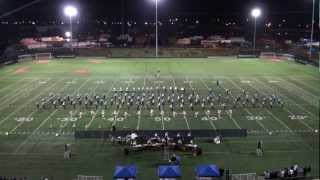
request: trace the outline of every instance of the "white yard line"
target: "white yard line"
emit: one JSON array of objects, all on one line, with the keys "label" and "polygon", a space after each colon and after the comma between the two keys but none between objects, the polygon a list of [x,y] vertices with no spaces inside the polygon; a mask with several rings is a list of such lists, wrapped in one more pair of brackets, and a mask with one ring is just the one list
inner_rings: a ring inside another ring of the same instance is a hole
[{"label": "white yard line", "polygon": [[[118,79],[114,79],[114,81],[113,81],[111,86],[109,90],[106,95],[107,96],[110,94],[116,82],[118,82]],[[111,124],[115,126],[117,121],[117,118],[116,120],[117,116],[114,120],[115,121]],[[130,87],[131,83],[128,83],[128,89]]]},{"label": "white yard line", "polygon": [[162,129],[163,130],[165,130],[164,119],[163,115],[161,115]]},{"label": "white yard line", "polygon": [[278,121],[283,127],[287,129],[291,132],[293,132],[293,130],[285,123],[280,119],[273,114],[270,110],[266,109],[266,112],[272,116],[273,118],[274,119]]},{"label": "white yard line", "polygon": [[[13,132],[23,124],[24,124],[25,121],[21,121],[21,122],[17,124],[14,128],[9,131],[9,134]],[[28,113],[30,114],[26,117],[29,118],[37,111],[33,111],[30,113]]]},{"label": "white yard line", "polygon": [[205,82],[201,77],[200,79],[201,81],[207,89],[208,91],[210,89],[208,85],[207,86],[207,82],[206,84]]},{"label": "white yard line", "polygon": [[[142,116],[138,115],[138,119],[136,129],[138,131],[140,129],[141,117]],[[146,86],[146,75],[144,75],[144,84],[143,82],[145,88]]]},{"label": "white yard line", "polygon": [[[314,150],[315,149],[311,150],[264,150],[265,153],[301,153],[316,152],[314,151],[319,152],[319,150]],[[238,154],[236,153],[225,151],[213,151],[211,152],[204,152],[204,154]],[[251,153],[251,151],[248,151],[246,152]]]},{"label": "white yard line", "polygon": [[[97,115],[98,109],[96,113],[95,111],[95,116],[94,114],[88,124],[85,125],[85,129],[88,129],[91,125],[92,123],[95,119]],[[95,94],[96,90],[99,86],[99,84],[97,84],[95,88],[91,91],[91,95],[92,93]],[[78,91],[82,88],[81,86],[81,88],[76,91]]]},{"label": "white yard line", "polygon": [[23,81],[27,78],[23,78],[7,86],[0,89],[0,92],[5,91],[3,90],[9,89],[13,86],[21,82],[22,81]]},{"label": "white yard line", "polygon": [[[267,108],[267,112],[272,114],[273,118],[273,119],[275,119],[276,120],[286,128],[288,129],[288,127],[290,131],[292,131],[284,122],[280,120],[280,122],[278,118],[274,118],[275,117],[272,112],[270,112]],[[312,128],[307,124],[301,120],[298,120],[303,124],[310,129],[313,130],[313,128]],[[260,91],[254,87],[249,84],[249,86],[259,92],[264,93],[262,94],[267,95],[262,91]],[[293,113],[286,108],[283,108],[292,115],[294,115]],[[258,81],[263,85],[266,87],[268,86],[266,86],[258,80],[256,78],[256,81]],[[259,123],[258,120],[257,123]]]},{"label": "white yard line", "polygon": [[292,86],[296,88],[297,89],[298,89],[306,94],[310,94],[308,95],[312,97],[313,100],[315,98],[316,99],[320,98],[318,96],[314,94],[309,92],[309,91],[304,90],[303,88],[299,87],[293,83],[290,82],[286,80],[279,77],[279,79],[280,79],[284,82],[290,86]]},{"label": "white yard line", "polygon": [[[21,126],[22,125],[24,124],[24,121],[20,123],[15,127],[11,130],[10,129],[10,133],[11,133]],[[67,85],[63,85],[65,86],[58,92],[61,92],[70,85],[68,84]],[[36,112],[37,112],[37,110],[35,111],[33,111],[26,117],[30,117]]]},{"label": "white yard line", "polygon": [[[274,119],[280,123],[284,128],[290,130],[292,132],[293,132],[291,128],[290,128],[281,120],[277,117],[268,109],[266,109],[264,108],[265,111],[273,117],[273,119]],[[264,93],[265,92],[260,91],[254,87],[249,84],[248,83],[249,86],[259,92],[263,93],[264,95],[268,95]]]},{"label": "white yard line", "polygon": [[64,79],[59,79],[61,80],[58,80],[50,86],[46,88],[45,89],[45,90],[40,92],[40,93],[29,100],[25,103],[23,104],[18,108],[14,111],[12,112],[3,119],[0,121],[0,125],[4,123],[6,121],[12,116],[14,115],[26,106],[35,100],[43,94],[45,93],[57,84],[62,80]]},{"label": "white yard line", "polygon": [[[15,131],[16,131],[17,127],[18,128],[25,123],[25,121],[21,121],[23,122],[18,123],[14,128],[9,131],[9,133],[11,133]],[[36,112],[38,111],[33,111],[30,113],[28,113],[30,114],[26,117],[29,118]]]},{"label": "white yard line", "polygon": [[[299,122],[300,122],[305,126],[308,128],[313,131],[313,128],[305,122],[303,120],[299,119],[298,118]],[[291,115],[295,115],[295,114],[291,112],[288,108],[284,107],[285,110]],[[266,87],[268,86],[266,86],[261,82],[257,79],[255,80],[264,86]],[[293,102],[299,107],[299,105],[292,100],[291,99],[289,99]],[[266,94],[262,91],[258,91],[264,94],[265,96]],[[257,90],[255,87],[251,86],[253,89]],[[310,112],[311,114],[312,116],[313,114],[311,112]],[[270,89],[269,86],[268,88]],[[309,112],[309,111],[305,111],[308,112]],[[282,93],[281,95],[283,95]]]},{"label": "white yard line", "polygon": [[141,116],[138,116],[138,120],[136,130],[139,130],[140,128],[140,126]]},{"label": "white yard line", "polygon": [[236,120],[232,117],[231,118],[231,119],[237,127],[239,129],[243,129],[241,127]]},{"label": "white yard line", "polygon": [[[231,118],[231,119],[235,125],[236,125],[238,129],[242,129],[238,122],[232,117]],[[206,82],[201,78],[200,79],[204,85],[205,85],[208,90],[210,89]]]},{"label": "white yard line", "polygon": [[[313,149],[312,151],[306,150],[267,150],[263,152],[270,153],[302,153],[315,152],[319,152],[319,150],[317,149]],[[21,152],[23,153],[15,153],[14,156],[43,156],[41,157],[48,156],[57,156],[61,157],[61,153],[31,153],[29,152],[25,153]],[[227,151],[205,151],[204,154],[238,154],[233,152]],[[103,152],[105,153],[96,153],[96,155],[100,156],[114,156],[114,153],[107,153]],[[10,156],[14,154],[10,153],[7,153],[3,152],[5,153],[0,153],[0,156]],[[251,153],[251,151],[250,151],[246,151],[244,152]],[[255,142],[256,144],[256,141]]]},{"label": "white yard line", "polygon": [[[34,80],[29,83],[27,83],[21,87],[18,88],[13,91],[12,91],[4,96],[0,99],[0,106],[2,106],[1,109],[3,109],[7,106],[5,104],[8,102],[12,103],[13,102],[14,102],[19,99],[20,94],[22,94],[26,92],[28,93],[37,88],[38,86],[36,87],[32,86],[32,82],[36,80]],[[39,86],[41,86],[40,84]]]},{"label": "white yard line", "polygon": [[[89,81],[90,79],[91,81],[91,78],[87,78],[73,93],[72,92],[72,96],[76,95],[77,92],[78,94],[81,88],[82,90],[82,86],[83,88]],[[63,128],[64,128],[68,125],[69,121],[67,121],[62,125],[60,125],[59,134],[61,133]],[[61,90],[58,92],[62,92],[63,90],[64,89],[69,86],[69,84],[66,86]]]},{"label": "white yard line", "polygon": [[[89,128],[96,117],[98,115],[96,115],[98,111],[98,109],[96,113],[95,111],[95,116],[94,114],[88,124],[85,125],[85,129],[88,129]],[[99,85],[98,83],[94,89],[93,89],[91,93],[94,93],[94,95],[96,90],[99,86]],[[80,90],[79,88],[78,91]]]},{"label": "white yard line", "polygon": [[28,136],[14,151],[13,154],[16,154],[29,140],[32,135],[36,134],[36,133],[51,117],[58,111],[57,109],[51,113],[46,119],[42,121],[40,125],[31,133],[32,134]]},{"label": "white yard line", "polygon": [[80,85],[80,87],[76,90],[77,91],[72,94],[79,93],[79,90],[82,89],[83,86],[86,85],[89,80],[91,80],[91,78],[89,78],[84,82]]},{"label": "white yard line", "polygon": [[[313,131],[314,131],[314,128],[313,128],[305,122],[303,120],[299,119],[298,120],[299,122],[309,129]],[[291,114],[292,116],[293,113],[289,111]]]},{"label": "white yard line", "polygon": [[211,121],[209,115],[207,115],[208,120],[212,128],[215,130],[217,129],[215,125],[212,120]]},{"label": "white yard line", "polygon": [[[214,124],[212,120],[211,120],[209,115],[207,115],[208,120],[211,126],[215,131],[217,128]],[[201,81],[207,88],[209,91],[209,88],[207,84],[205,84],[205,82],[200,78]],[[191,89],[192,87],[190,82],[190,84]]]},{"label": "white yard line", "polygon": [[[306,75],[300,76],[294,75],[293,77],[297,78],[306,79],[310,79],[318,81],[320,80],[319,78],[314,76],[310,74],[304,74]],[[307,75],[308,77],[305,76]]]},{"label": "white yard line", "polygon": [[[88,82],[90,78],[89,78],[81,84],[80,87],[75,90],[72,94],[73,95],[74,95]],[[68,85],[64,85],[64,87],[60,90],[57,92],[62,93],[67,87],[71,86],[71,83],[65,83]],[[62,125],[60,125],[59,133],[60,133],[62,132],[62,128],[66,127],[69,121],[66,122]],[[74,78],[70,81],[74,81],[78,78]]]},{"label": "white yard line", "polygon": [[[85,129],[91,128],[90,127],[92,123],[96,117],[97,116],[95,113],[95,116],[94,114],[88,124],[85,125]],[[97,112],[96,111],[96,113],[97,113]]]},{"label": "white yard line", "polygon": [[[211,121],[209,115],[207,115],[207,116],[209,123],[214,130],[216,130],[217,129],[215,125],[212,120]],[[209,90],[209,86],[200,78],[201,81],[207,89],[208,90]],[[192,89],[191,83],[190,85],[191,89]]]},{"label": "white yard line", "polygon": [[[165,130],[164,118],[162,114],[161,116],[161,120],[162,130]],[[153,81],[154,84],[153,85],[154,87],[158,86],[156,84],[156,81]]]},{"label": "white yard line", "polygon": [[[277,93],[289,100],[295,105],[301,109],[306,112],[310,115],[316,118],[318,116],[309,111],[305,108],[299,104],[297,103],[293,100],[287,96],[282,93],[281,94],[278,90]],[[273,89],[269,87],[264,84],[259,80],[255,78],[254,79],[255,81],[261,84],[265,87],[273,91]]]},{"label": "white yard line", "polygon": [[[190,126],[188,120],[186,116],[183,117],[184,119],[188,130],[190,130]],[[176,84],[174,76],[171,75],[170,77],[171,77],[174,87],[176,87]]]},{"label": "white yard line", "polygon": [[[231,79],[230,78],[226,78],[230,83],[231,81],[231,84],[240,90],[242,90],[242,88],[238,85]],[[264,123],[259,122],[261,121],[256,120],[255,122],[266,131],[269,132],[269,129],[266,128],[263,124]],[[254,115],[246,108],[243,109],[250,115]]]},{"label": "white yard line", "polygon": [[[51,119],[51,117],[59,110],[57,109],[53,111],[46,119],[42,121],[40,125],[25,139],[25,141],[24,141],[15,149],[14,154],[18,152],[22,146],[24,146],[30,138],[32,135],[36,134],[39,129],[44,125],[45,125],[47,121]],[[86,83],[83,83],[78,89],[74,91],[74,95],[77,91],[79,91],[81,87],[84,87],[82,86]],[[54,85],[58,83],[59,81],[60,83],[59,79],[57,82],[52,85]],[[68,86],[69,85],[65,86],[61,89],[63,89]],[[84,82],[88,82],[89,79],[88,79]]]},{"label": "white yard line", "polygon": [[174,88],[175,86],[176,88],[176,84],[175,79],[173,75],[170,76],[173,81]]},{"label": "white yard line", "polygon": [[[304,93],[303,94],[304,90],[306,92],[308,92],[299,87],[294,84],[283,79],[279,78],[281,82],[282,81],[283,83],[281,84],[287,87],[284,87],[280,86],[286,90],[291,91],[295,91],[292,93],[298,94],[299,97],[301,97],[301,99],[312,106],[316,107],[317,109],[318,105],[318,97],[315,98],[308,96]],[[259,81],[257,78],[256,81]],[[311,96],[313,95],[312,93]],[[302,90],[302,93],[301,91]]]},{"label": "white yard line", "polygon": [[289,76],[289,78],[293,80],[298,81],[305,86],[310,88],[316,91],[318,91],[318,88],[315,87],[310,85],[311,84],[306,83],[302,80],[300,80],[294,77]]},{"label": "white yard line", "polygon": [[[270,130],[263,125],[260,121],[256,120],[254,121],[267,132],[270,132]],[[247,110],[249,109],[245,108],[244,109],[249,115],[253,116],[253,114],[249,111]]]},{"label": "white yard line", "polygon": [[[290,134],[295,134],[293,130],[284,122],[273,114],[271,111],[267,110],[268,113],[281,124],[287,129],[288,129]],[[312,150],[312,148],[309,144],[305,143],[304,143],[306,147],[310,150]]]},{"label": "white yard line", "polygon": [[190,131],[190,126],[188,122],[188,120],[186,116],[184,116],[184,119],[186,123],[188,131],[189,129]]}]

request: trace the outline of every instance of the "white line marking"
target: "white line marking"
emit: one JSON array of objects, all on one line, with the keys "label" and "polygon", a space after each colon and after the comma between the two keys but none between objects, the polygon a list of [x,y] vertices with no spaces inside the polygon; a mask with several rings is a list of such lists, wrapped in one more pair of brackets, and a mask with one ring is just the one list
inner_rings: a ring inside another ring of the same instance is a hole
[{"label": "white line marking", "polygon": [[[270,110],[267,110],[268,113],[284,127],[289,130],[289,133],[294,134],[293,130],[284,122],[273,114]],[[312,148],[309,144],[305,143],[304,143],[306,147],[310,150],[312,150]]]},{"label": "white line marking", "polygon": [[207,115],[208,120],[213,129],[216,130],[217,129],[214,123],[211,121],[214,121],[210,119],[209,115]]},{"label": "white line marking", "polygon": [[[95,112],[95,113],[92,117],[88,124],[85,125],[85,129],[88,129],[91,125],[92,123],[95,119],[98,112],[99,111]],[[97,84],[95,88],[90,92],[93,93],[94,93],[94,95],[97,88],[98,88],[99,84]],[[79,88],[78,91],[80,90]]]},{"label": "white line marking", "polygon": [[[36,89],[33,85],[32,87],[32,82],[33,82],[36,80],[32,81],[23,85],[23,86],[16,89],[17,90],[12,91],[1,98],[0,101],[1,102],[0,105],[4,107],[0,108],[3,109],[8,106],[4,105],[8,102],[12,102],[11,103],[16,101],[20,95],[21,94],[26,93],[24,92],[28,92],[28,93],[35,89]],[[39,86],[40,88],[40,85]]]},{"label": "white line marking", "polygon": [[45,90],[40,92],[37,96],[35,96],[29,100],[25,103],[23,104],[18,108],[14,111],[8,115],[3,119],[0,121],[0,125],[4,123],[6,121],[12,116],[14,115],[26,106],[35,100],[43,94],[45,93],[61,81],[63,79],[61,79],[57,81],[50,86],[45,89]]},{"label": "white line marking", "polygon": [[291,79],[295,81],[298,81],[305,86],[310,88],[316,91],[318,91],[318,88],[315,87],[310,85],[311,84],[305,83],[305,81],[297,79],[298,78],[292,77],[288,77]]},{"label": "white line marking", "polygon": [[239,129],[241,129],[241,127],[236,120],[232,117],[231,118],[231,119],[237,127]]},{"label": "white line marking", "polygon": [[[287,96],[282,93],[281,94],[278,90],[277,93],[282,95],[284,97],[292,102],[301,109],[309,114],[314,117],[316,117],[316,115],[315,115],[311,112],[304,108],[304,107],[297,103],[293,100]],[[274,90],[270,87],[264,85],[264,83],[259,80],[255,78],[254,79],[255,81],[261,84],[269,89],[273,91]]]},{"label": "white line marking", "polygon": [[290,86],[292,86],[307,94],[313,98],[318,99],[317,95],[313,95],[315,94],[309,92],[309,91],[304,90],[303,88],[299,87],[293,83],[290,82],[286,80],[279,77],[281,80]]},{"label": "white line marking", "polygon": [[[271,131],[263,125],[260,121],[256,120],[255,121],[259,126],[260,124],[260,128],[261,127],[267,132]],[[244,108],[244,109],[248,114],[253,115],[252,113],[247,110],[247,108]]]},{"label": "white line marking", "polygon": [[[280,93],[278,93],[282,95],[291,101],[303,110],[310,114],[310,115],[315,117],[315,115],[312,115],[314,114],[310,112],[298,104],[294,101],[284,95]],[[303,121],[301,120],[298,121],[300,122],[308,128],[312,130],[314,129]],[[294,115],[295,114],[291,112],[288,108],[284,107],[284,108],[290,115]],[[260,81],[257,79],[255,79],[255,80],[264,86],[272,90],[270,87],[266,86]],[[261,92],[266,95],[262,90]],[[252,87],[252,88],[256,89],[253,87]]]},{"label": "white line marking", "polygon": [[[25,121],[21,121],[21,122],[17,124],[14,128],[9,131],[9,134],[13,132],[22,125]],[[32,116],[36,111],[32,111],[27,117],[28,118]]]},{"label": "white line marking", "polygon": [[206,84],[205,82],[201,77],[200,79],[201,81],[207,89],[208,91],[210,89],[208,85],[207,86],[207,82]]},{"label": "white line marking", "polygon": [[59,110],[56,110],[54,111],[43,121],[41,123],[31,134],[31,135],[30,135],[17,147],[13,153],[14,154],[16,154],[27,142],[31,136],[37,133],[37,132],[52,116]]},{"label": "white line marking", "polygon": [[[82,89],[82,87],[88,83],[91,78],[87,78],[89,79],[85,79],[87,80],[83,82],[72,94],[73,96],[78,92],[79,92],[80,89]],[[69,122],[68,120],[67,122],[65,122],[61,127],[60,125],[59,133],[61,133],[63,128],[67,126]],[[65,89],[71,85],[70,83],[65,83],[66,85],[59,91],[60,93]],[[76,79],[75,77],[72,81]],[[78,111],[78,108],[77,109]]]},{"label": "white line marking", "polygon": [[[210,119],[209,115],[207,115],[209,122],[213,129],[216,130],[217,129],[215,125],[211,119]],[[206,84],[204,80],[203,81],[201,77],[200,80],[202,83],[207,89],[208,91],[210,89],[208,85]]]},{"label": "white line marking", "polygon": [[[226,78],[229,82],[231,82],[234,86],[240,90],[243,89],[235,83],[232,79]],[[259,121],[254,121],[258,123],[257,124],[261,126],[264,130],[269,132],[269,130]],[[248,114],[253,115],[247,108],[244,108],[244,109]]]},{"label": "white line marking", "polygon": [[[32,135],[36,134],[39,129],[49,120],[50,120],[53,115],[59,110],[57,109],[54,111],[43,121],[41,123],[25,140],[26,141],[24,141],[18,146],[14,152],[14,154],[18,152],[21,147],[24,146],[24,145],[29,139]],[[75,89],[74,94],[77,92],[75,91],[79,91],[81,87],[86,83],[83,83],[82,86],[81,86],[76,90]],[[56,84],[62,80],[58,80],[58,81],[53,84],[53,85],[49,87],[49,89]],[[68,86],[69,85],[64,85],[64,86],[61,91]],[[90,79],[88,79],[84,82],[86,82]],[[44,93],[40,93],[39,95],[43,94]],[[44,91],[45,92],[48,90]]]},{"label": "white line marking", "polygon": [[187,117],[185,116],[184,115],[184,119],[186,123],[188,130],[190,130],[190,128]]},{"label": "white line marking", "polygon": [[91,125],[93,121],[97,115],[96,115],[98,111],[97,111],[95,115],[93,115],[91,119],[87,125],[85,125],[85,129],[88,129]]},{"label": "white line marking", "polygon": [[[237,127],[239,129],[241,129],[241,127],[237,121],[232,117],[231,118],[231,119]],[[208,90],[209,90],[209,86],[208,86],[206,82],[205,84],[205,82],[201,77],[200,79],[204,85],[205,85]],[[233,96],[232,95],[232,97],[233,97]]]},{"label": "white line marking", "polygon": [[174,87],[176,87],[176,84],[175,79],[173,75],[170,76],[173,83]]},{"label": "white line marking", "polygon": [[139,130],[140,129],[140,125],[141,117],[142,116],[138,115],[138,120],[136,130]]},{"label": "white line marking", "polygon": [[27,78],[23,78],[19,80],[14,82],[14,83],[11,84],[7,86],[0,89],[0,92],[5,91],[3,90],[9,89],[13,86],[21,82],[22,81],[23,81]]},{"label": "white line marking", "polygon": [[164,116],[162,115],[161,115],[162,129],[163,130],[165,130],[164,120]]}]

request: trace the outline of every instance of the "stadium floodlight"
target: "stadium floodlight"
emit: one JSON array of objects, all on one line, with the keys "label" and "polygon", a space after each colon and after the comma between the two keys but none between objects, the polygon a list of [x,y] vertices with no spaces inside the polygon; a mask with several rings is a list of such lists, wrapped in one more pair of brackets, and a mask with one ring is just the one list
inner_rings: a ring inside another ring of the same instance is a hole
[{"label": "stadium floodlight", "polygon": [[77,15],[78,11],[76,7],[72,6],[67,6],[64,8],[64,12],[66,16],[73,17]]},{"label": "stadium floodlight", "polygon": [[259,8],[255,8],[251,11],[251,15],[255,18],[258,18],[261,14],[261,10]]},{"label": "stadium floodlight", "polygon": [[70,34],[72,33],[68,31],[66,32],[65,33],[65,37],[70,38],[72,34]]},{"label": "stadium floodlight", "polygon": [[73,34],[72,31],[72,17],[75,17],[78,13],[78,11],[76,7],[69,5],[65,7],[64,10],[64,14],[69,17],[70,23],[70,39],[72,43]]},{"label": "stadium floodlight", "polygon": [[257,8],[253,8],[255,9],[252,9],[251,14],[253,18],[254,16],[254,32],[253,45],[254,50],[256,47],[256,22],[257,18],[261,16],[261,9]]}]

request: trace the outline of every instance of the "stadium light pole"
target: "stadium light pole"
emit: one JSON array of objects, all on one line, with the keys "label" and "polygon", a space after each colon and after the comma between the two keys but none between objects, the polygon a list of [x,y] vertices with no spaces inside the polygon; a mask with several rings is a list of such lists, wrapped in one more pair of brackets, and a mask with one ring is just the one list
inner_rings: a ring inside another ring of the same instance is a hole
[{"label": "stadium light pole", "polygon": [[156,51],[156,56],[158,59],[158,4],[159,0],[153,0],[153,1],[155,4],[155,32],[156,30],[155,35],[156,36],[155,39],[156,43],[155,41]]},{"label": "stadium light pole", "polygon": [[156,56],[158,59],[158,0],[154,0],[156,1]]},{"label": "stadium light pole", "polygon": [[315,17],[315,0],[313,0],[312,15],[312,21],[311,28],[310,43],[310,50],[309,48],[310,58],[312,55],[312,49],[313,39],[314,31]]},{"label": "stadium light pole", "polygon": [[66,32],[65,33],[65,37],[66,37],[68,42],[69,42],[72,34],[72,33],[68,31]]},{"label": "stadium light pole", "polygon": [[64,14],[69,17],[70,29],[70,40],[72,43],[73,37],[72,22],[72,17],[75,17],[78,13],[78,11],[76,7],[69,5],[70,6],[66,6],[64,9]]},{"label": "stadium light pole", "polygon": [[261,9],[257,8],[253,8],[255,9],[252,9],[251,14],[254,19],[254,35],[253,44],[253,48],[256,49],[256,22],[258,17],[260,17],[261,13]]}]

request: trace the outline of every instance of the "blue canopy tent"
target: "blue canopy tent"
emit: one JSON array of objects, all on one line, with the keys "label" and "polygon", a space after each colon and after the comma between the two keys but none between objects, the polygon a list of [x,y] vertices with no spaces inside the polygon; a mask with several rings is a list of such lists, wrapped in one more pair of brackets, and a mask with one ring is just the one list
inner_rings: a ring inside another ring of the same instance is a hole
[{"label": "blue canopy tent", "polygon": [[137,167],[134,165],[127,165],[125,166],[116,166],[116,167],[113,177],[115,179],[135,179],[137,174]]},{"label": "blue canopy tent", "polygon": [[197,177],[219,177],[221,176],[219,168],[217,165],[209,164],[205,164],[201,165],[198,165],[196,168],[196,173]]},{"label": "blue canopy tent", "polygon": [[158,176],[161,178],[177,178],[181,177],[181,171],[179,166],[173,165],[162,165],[164,166],[159,166],[158,171]]}]

